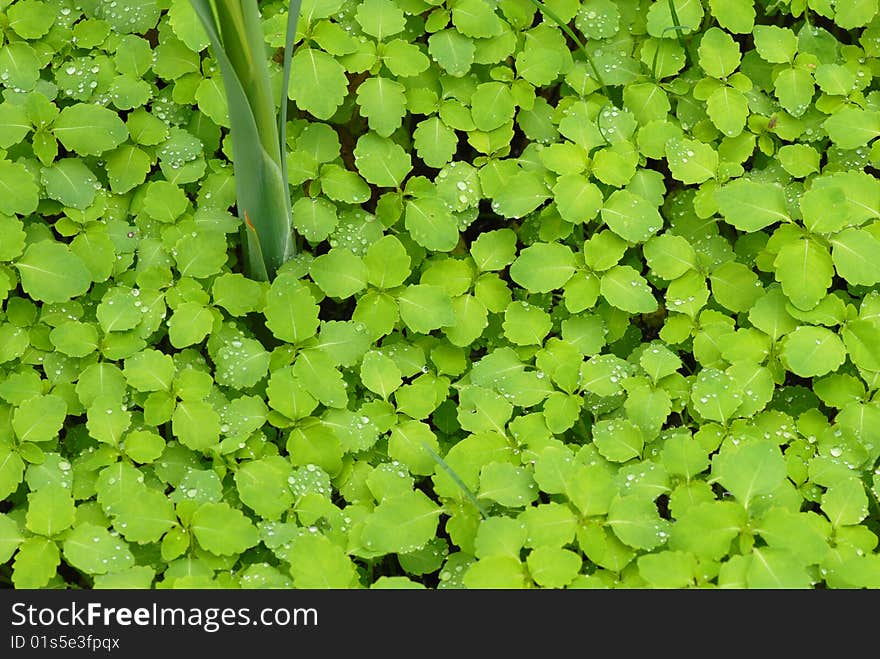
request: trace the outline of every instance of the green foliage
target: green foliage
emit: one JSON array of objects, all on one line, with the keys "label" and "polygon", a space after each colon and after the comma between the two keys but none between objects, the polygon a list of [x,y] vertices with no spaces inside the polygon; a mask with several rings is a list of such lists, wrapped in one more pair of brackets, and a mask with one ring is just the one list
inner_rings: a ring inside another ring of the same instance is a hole
[{"label": "green foliage", "polygon": [[[878,16],[876,2],[585,1],[374,0],[297,3],[223,3],[213,34],[189,0],[114,4],[12,0],[0,25],[0,491],[0,583],[17,588],[240,587],[315,588],[571,588],[575,587],[876,588],[880,441],[880,238]],[[291,225],[302,243],[298,254],[285,247]],[[285,240],[253,239],[265,228]]]}]

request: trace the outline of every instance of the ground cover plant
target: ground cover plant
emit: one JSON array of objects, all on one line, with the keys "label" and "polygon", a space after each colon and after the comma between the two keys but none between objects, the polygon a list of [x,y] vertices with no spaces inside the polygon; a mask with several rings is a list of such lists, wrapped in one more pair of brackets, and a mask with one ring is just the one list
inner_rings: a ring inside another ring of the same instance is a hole
[{"label": "ground cover plant", "polygon": [[[225,70],[196,10],[211,4],[176,0],[0,0],[0,582],[14,588],[561,588],[874,588],[880,586],[880,471],[880,182],[879,13],[875,0],[303,0],[291,52],[287,2],[261,2],[259,22],[242,31],[242,61],[260,56],[253,27],[262,31],[269,84],[254,115],[281,117],[275,136],[290,197],[262,198],[235,162],[247,162],[247,139],[233,143],[242,108],[228,102]],[[292,242],[262,273],[250,235],[271,218],[243,207],[248,198],[269,208],[291,206]]]}]

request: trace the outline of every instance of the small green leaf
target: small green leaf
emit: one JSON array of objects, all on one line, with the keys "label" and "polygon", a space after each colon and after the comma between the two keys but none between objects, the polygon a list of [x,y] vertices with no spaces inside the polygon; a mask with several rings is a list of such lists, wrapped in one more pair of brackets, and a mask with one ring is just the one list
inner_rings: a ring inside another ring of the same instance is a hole
[{"label": "small green leaf", "polygon": [[75,518],[75,511],[74,502],[68,490],[58,485],[52,485],[38,489],[28,494],[28,502],[26,518],[26,528],[33,533],[49,537],[55,536],[72,525]]},{"label": "small green leaf", "polygon": [[300,343],[315,335],[319,324],[318,314],[319,308],[308,288],[293,274],[281,274],[274,280],[266,297],[265,313],[267,326],[278,339],[294,343]]},{"label": "small green leaf", "polygon": [[751,232],[757,231],[776,222],[790,222],[791,220],[786,208],[785,195],[782,187],[773,183],[761,183],[745,179],[738,179],[717,189],[715,193],[715,199],[726,221],[742,231]]},{"label": "small green leaf", "polygon": [[408,328],[418,333],[427,334],[433,330],[455,323],[455,317],[450,297],[439,286],[420,284],[407,287],[401,292],[397,299],[401,318]]},{"label": "small green leaf", "polygon": [[530,292],[537,293],[545,293],[562,288],[575,272],[576,268],[576,261],[574,255],[567,246],[557,243],[536,243],[522,250],[510,268],[510,277],[518,284]]},{"label": "small green leaf", "polygon": [[0,208],[0,213],[11,215],[18,214],[27,216],[36,210],[39,200],[39,188],[32,173],[21,163],[13,162],[3,159],[0,163]]},{"label": "small green leaf", "polygon": [[659,305],[647,281],[633,268],[627,265],[619,265],[612,268],[602,275],[600,286],[601,294],[612,306],[630,313],[651,313],[657,310]]},{"label": "small green leaf", "polygon": [[370,128],[382,137],[388,137],[399,127],[406,112],[405,87],[397,81],[379,76],[367,78],[357,89],[357,102],[361,109],[363,116],[367,117]]},{"label": "small green leaf", "polygon": [[204,503],[193,513],[190,528],[201,546],[212,553],[224,556],[239,554],[256,545],[260,541],[258,532],[249,519],[239,510],[235,509],[224,503]]},{"label": "small green leaf", "polygon": [[294,499],[288,480],[292,474],[291,464],[285,459],[279,456],[269,456],[242,464],[236,472],[234,478],[239,496],[244,504],[265,519],[276,520],[290,507]]},{"label": "small green leaf", "polygon": [[712,78],[725,78],[732,74],[739,66],[741,58],[739,46],[729,34],[723,30],[716,27],[712,27],[703,33],[698,50],[700,67]]},{"label": "small green leaf", "polygon": [[607,523],[612,529],[615,535],[628,546],[638,549],[651,550],[663,544],[669,533],[670,523],[659,516],[655,503],[651,499],[634,496],[622,496],[613,500],[609,508]]},{"label": "small green leaf", "polygon": [[53,394],[33,396],[21,403],[15,410],[12,416],[12,427],[19,442],[47,442],[56,438],[64,423],[68,409],[67,404],[63,398]]},{"label": "small green leaf", "polygon": [[379,554],[398,553],[407,553],[417,550],[434,537],[439,520],[440,509],[420,490],[395,495],[382,501],[365,520],[360,539],[366,549]]},{"label": "small green leaf", "polygon": [[208,450],[219,442],[220,428],[220,416],[208,402],[195,400],[193,401],[182,401],[176,405],[172,419],[172,429],[175,435],[183,445],[193,450]]},{"label": "small green leaf", "polygon": [[334,248],[327,253],[317,257],[310,265],[309,274],[322,291],[329,296],[342,299],[349,297],[364,289],[367,283],[367,267],[362,258],[354,254],[349,249]]},{"label": "small green leaf", "polygon": [[320,50],[300,46],[292,57],[288,98],[296,102],[297,106],[322,120],[330,119],[343,102],[348,92],[348,81],[344,69],[334,57]]},{"label": "small green leaf", "polygon": [[120,145],[128,136],[128,129],[116,113],[109,109],[98,105],[79,103],[64,108],[58,116],[53,125],[53,133],[66,149],[74,151],[80,155],[99,155]]},{"label": "small green leaf", "polygon": [[752,33],[757,52],[764,60],[770,63],[786,63],[793,61],[798,45],[798,39],[794,32],[790,29],[773,25],[756,25]]},{"label": "small green leaf", "polygon": [[785,336],[782,345],[781,356],[788,369],[794,373],[803,377],[821,376],[836,370],[846,360],[846,349],[843,342],[838,335],[825,328],[812,326],[801,326]]},{"label": "small green leaf", "polygon": [[37,536],[33,536],[26,539],[20,544],[12,566],[12,581],[16,589],[36,589],[45,587],[56,574],[57,568],[60,562],[60,553],[56,544],[50,540]]},{"label": "small green leaf", "polygon": [[86,522],[78,525],[68,534],[63,543],[63,552],[65,560],[72,566],[90,575],[96,575],[125,570],[135,565],[135,560],[126,543],[119,538],[112,535],[105,528]]},{"label": "small green leaf", "polygon": [[355,163],[360,173],[368,182],[381,187],[394,187],[399,188],[412,168],[411,158],[402,147],[389,139],[372,133],[366,133],[358,139],[357,145],[354,150]]},{"label": "small green leaf", "polygon": [[641,243],[646,241],[662,228],[663,220],[656,207],[641,197],[627,190],[619,190],[609,196],[601,210],[602,219],[614,233],[632,243]]},{"label": "small green leaf", "polygon": [[833,236],[830,241],[832,246],[832,259],[838,274],[846,280],[849,284],[871,286],[880,283],[880,269],[878,265],[880,261],[880,240],[871,233],[863,229],[849,228]]}]

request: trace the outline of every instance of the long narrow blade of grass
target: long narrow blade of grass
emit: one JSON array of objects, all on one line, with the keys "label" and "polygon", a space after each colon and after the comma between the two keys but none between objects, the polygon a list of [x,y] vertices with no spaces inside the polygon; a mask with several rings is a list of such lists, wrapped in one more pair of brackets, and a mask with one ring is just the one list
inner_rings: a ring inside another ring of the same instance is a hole
[{"label": "long narrow blade of grass", "polygon": [[488,511],[482,506],[477,498],[460,477],[452,468],[440,455],[434,451],[430,445],[422,440],[422,445],[435,461],[450,477],[462,491],[465,496],[477,509],[480,513],[482,518],[485,519],[489,517]]},{"label": "long narrow blade of grass", "polygon": [[546,5],[538,0],[529,0],[535,7],[556,23],[559,28],[576,43],[583,54],[603,92],[606,97],[610,98],[609,91],[592,57],[586,47],[586,45],[568,25],[563,21],[559,15]]},{"label": "long narrow blade of grass", "polygon": [[[209,0],[190,0],[206,31],[223,78],[227,98],[238,211],[245,245],[247,274],[256,279],[270,279],[278,268],[292,256],[293,248],[289,189],[282,168],[283,155],[277,132],[261,30],[258,38],[254,28],[260,29],[255,1],[251,0],[251,9],[242,5],[240,13],[229,3],[218,3],[216,16]],[[224,30],[220,24],[224,20],[229,21]],[[241,76],[235,66],[241,67]],[[255,49],[258,40],[260,47]]]}]

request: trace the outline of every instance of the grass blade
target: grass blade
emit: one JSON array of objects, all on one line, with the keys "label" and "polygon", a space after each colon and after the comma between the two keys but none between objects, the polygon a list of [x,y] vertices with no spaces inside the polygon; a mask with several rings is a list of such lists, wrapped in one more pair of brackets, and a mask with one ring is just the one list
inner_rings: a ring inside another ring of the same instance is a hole
[{"label": "grass blade", "polygon": [[485,519],[489,517],[489,513],[481,504],[473,493],[447,462],[437,453],[426,442],[422,441],[422,445],[435,461],[450,477],[462,491],[466,497],[477,509],[480,513],[482,518]]}]

